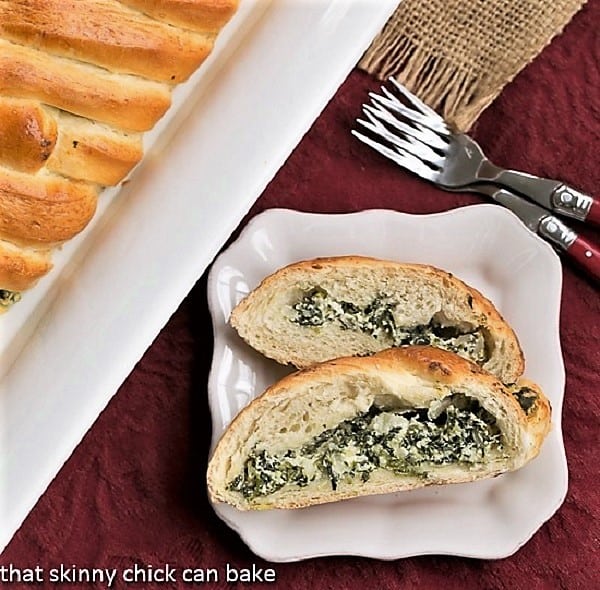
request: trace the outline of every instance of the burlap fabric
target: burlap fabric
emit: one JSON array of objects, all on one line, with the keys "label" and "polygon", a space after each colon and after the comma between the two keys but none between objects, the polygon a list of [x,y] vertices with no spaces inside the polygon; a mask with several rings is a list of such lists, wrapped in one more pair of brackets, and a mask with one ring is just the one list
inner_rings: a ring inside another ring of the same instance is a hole
[{"label": "burlap fabric", "polygon": [[403,0],[382,31],[369,48],[359,64],[361,68],[383,79],[393,76],[440,113],[458,130],[467,130],[482,112],[495,98],[506,84],[540,52],[584,4],[586,0]]}]

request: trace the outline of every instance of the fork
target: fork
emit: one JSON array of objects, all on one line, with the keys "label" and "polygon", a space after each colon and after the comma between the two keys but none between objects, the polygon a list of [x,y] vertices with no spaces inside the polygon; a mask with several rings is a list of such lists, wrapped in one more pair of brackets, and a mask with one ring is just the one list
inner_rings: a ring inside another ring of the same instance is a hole
[{"label": "fork", "polygon": [[490,184],[476,185],[448,190],[457,191],[478,192],[487,196],[509,209],[533,232],[545,239],[570,258],[593,278],[600,283],[600,250],[570,228],[557,217],[553,215],[547,209],[527,200],[508,190]]},{"label": "fork", "polygon": [[493,183],[517,192],[553,212],[595,225],[600,227],[600,201],[575,189],[560,181],[541,178],[522,172],[502,169],[487,159],[480,146],[466,134],[452,132],[443,118],[394,80],[390,79],[395,89],[405,100],[405,104],[383,86],[381,95],[370,93],[371,105],[363,105],[363,111],[368,120],[358,119],[358,123],[389,145],[379,143],[363,133],[352,131],[362,141],[402,166],[444,188],[453,189],[477,183]]},{"label": "fork", "polygon": [[[363,142],[401,166],[447,190],[480,192],[513,211],[528,228],[567,255],[594,278],[600,282],[600,250],[566,225],[550,211],[554,211],[583,220],[599,222],[600,218],[598,202],[559,182],[535,177],[524,173],[499,169],[487,160],[478,145],[465,134],[453,134],[441,117],[393,81],[394,85],[406,98],[410,106],[403,104],[386,89],[382,88],[384,96],[371,93],[372,104],[362,107],[368,121],[358,119],[359,123],[373,134],[379,141],[355,130],[351,132]],[[577,201],[585,200],[585,215],[572,206],[562,207],[555,204],[556,196],[566,192],[575,194]],[[509,190],[489,183],[508,179]],[[512,190],[523,192],[539,205],[515,194]],[[411,124],[396,117],[390,110],[405,117]]]}]

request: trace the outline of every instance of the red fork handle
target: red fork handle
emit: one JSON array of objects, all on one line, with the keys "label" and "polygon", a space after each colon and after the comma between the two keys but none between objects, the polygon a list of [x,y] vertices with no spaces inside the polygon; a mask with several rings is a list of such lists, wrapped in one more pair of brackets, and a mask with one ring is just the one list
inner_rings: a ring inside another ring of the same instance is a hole
[{"label": "red fork handle", "polygon": [[585,219],[586,222],[594,225],[600,228],[600,200],[592,197],[593,200],[589,211]]},{"label": "red fork handle", "polygon": [[545,215],[540,221],[537,229],[537,233],[564,252],[567,256],[585,271],[589,277],[600,283],[600,248],[583,237],[574,231],[557,217],[550,215]]},{"label": "red fork handle", "polygon": [[567,255],[573,260],[590,276],[600,283],[600,249],[580,236],[578,236],[566,250]]}]

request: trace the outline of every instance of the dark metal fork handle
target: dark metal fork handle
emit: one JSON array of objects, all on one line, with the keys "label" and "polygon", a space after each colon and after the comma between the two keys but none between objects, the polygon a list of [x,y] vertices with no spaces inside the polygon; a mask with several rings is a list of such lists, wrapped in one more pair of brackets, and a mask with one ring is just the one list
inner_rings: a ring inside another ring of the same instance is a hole
[{"label": "dark metal fork handle", "polygon": [[502,170],[487,162],[482,166],[481,173],[486,176],[485,180],[501,185],[525,196],[535,202],[560,215],[570,217],[600,227],[600,201],[573,188],[559,181],[541,178],[526,173],[510,170]]}]

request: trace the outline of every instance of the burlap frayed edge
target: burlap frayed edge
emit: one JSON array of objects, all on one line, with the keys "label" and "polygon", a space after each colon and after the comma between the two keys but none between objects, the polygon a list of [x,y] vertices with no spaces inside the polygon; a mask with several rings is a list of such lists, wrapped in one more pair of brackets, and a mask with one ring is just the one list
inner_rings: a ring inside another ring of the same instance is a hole
[{"label": "burlap frayed edge", "polygon": [[442,115],[448,124],[459,131],[467,131],[477,119],[483,110],[492,103],[506,85],[544,49],[556,36],[560,34],[576,12],[586,3],[582,0],[567,20],[558,28],[552,31],[544,42],[534,49],[515,67],[513,72],[500,78],[493,75],[481,75],[450,60],[441,55],[432,55],[430,51],[413,42],[409,37],[401,35],[395,26],[386,26],[380,34],[373,42],[358,64],[360,68],[383,80],[393,77],[432,108]]},{"label": "burlap frayed edge", "polygon": [[486,95],[481,93],[481,87],[489,87],[490,80],[485,80],[466,69],[462,69],[442,56],[432,56],[425,50],[415,45],[407,38],[395,38],[392,43],[382,35],[369,52],[370,59],[365,55],[358,66],[383,80],[393,77],[430,106],[440,113],[450,125],[464,131],[493,100],[497,93],[492,91]]}]

